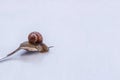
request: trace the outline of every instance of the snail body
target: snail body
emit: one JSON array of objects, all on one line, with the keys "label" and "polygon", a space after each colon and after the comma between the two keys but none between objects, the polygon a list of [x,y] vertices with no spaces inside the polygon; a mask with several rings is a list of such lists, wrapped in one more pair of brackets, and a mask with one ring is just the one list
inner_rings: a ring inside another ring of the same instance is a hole
[{"label": "snail body", "polygon": [[49,50],[49,49],[46,44],[43,43],[39,44],[35,44],[35,45],[28,42],[29,41],[24,41],[26,42],[21,43],[20,48],[28,51],[38,51],[43,53],[44,52],[48,52]]}]

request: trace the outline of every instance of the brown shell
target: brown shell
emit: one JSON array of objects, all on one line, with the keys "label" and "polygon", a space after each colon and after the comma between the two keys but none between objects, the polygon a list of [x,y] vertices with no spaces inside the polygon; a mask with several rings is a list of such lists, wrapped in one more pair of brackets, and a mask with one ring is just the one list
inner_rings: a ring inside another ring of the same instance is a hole
[{"label": "brown shell", "polygon": [[42,43],[43,39],[42,35],[38,32],[32,32],[28,35],[28,39],[29,43],[33,44],[37,44]]}]

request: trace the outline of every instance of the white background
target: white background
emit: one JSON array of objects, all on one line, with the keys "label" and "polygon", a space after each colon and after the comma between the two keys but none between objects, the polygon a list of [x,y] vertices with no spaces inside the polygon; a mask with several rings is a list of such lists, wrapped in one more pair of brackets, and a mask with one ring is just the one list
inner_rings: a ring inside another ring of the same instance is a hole
[{"label": "white background", "polygon": [[0,80],[120,80],[120,0],[0,0],[0,52],[1,58],[18,47],[21,42],[26,41],[29,33],[33,31],[38,31],[42,34],[44,38],[44,42],[49,46],[53,45],[55,47],[51,49],[49,53],[44,54],[36,53],[27,53],[23,51],[19,51],[16,55],[12,56],[11,59],[0,63]]}]

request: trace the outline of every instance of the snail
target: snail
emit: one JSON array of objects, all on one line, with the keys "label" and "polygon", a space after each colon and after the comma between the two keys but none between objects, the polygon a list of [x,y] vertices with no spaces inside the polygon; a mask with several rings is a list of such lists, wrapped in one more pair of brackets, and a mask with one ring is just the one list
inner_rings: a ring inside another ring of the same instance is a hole
[{"label": "snail", "polygon": [[0,61],[3,61],[4,60],[18,51],[22,49],[26,50],[27,51],[37,51],[42,53],[47,52],[48,52],[50,47],[51,48],[54,46],[50,46],[48,47],[44,42],[43,44],[43,39],[42,35],[38,32],[31,32],[28,36],[28,41],[26,41],[20,44],[20,45],[17,49],[10,53],[6,56],[0,59]]}]

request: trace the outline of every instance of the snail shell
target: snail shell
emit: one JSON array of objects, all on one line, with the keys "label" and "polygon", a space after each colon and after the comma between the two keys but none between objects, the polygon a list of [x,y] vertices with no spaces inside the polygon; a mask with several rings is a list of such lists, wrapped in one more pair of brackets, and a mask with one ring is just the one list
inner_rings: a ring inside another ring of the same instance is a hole
[{"label": "snail shell", "polygon": [[39,44],[43,42],[43,38],[41,34],[38,32],[32,32],[28,35],[28,39],[29,43],[34,44]]}]

